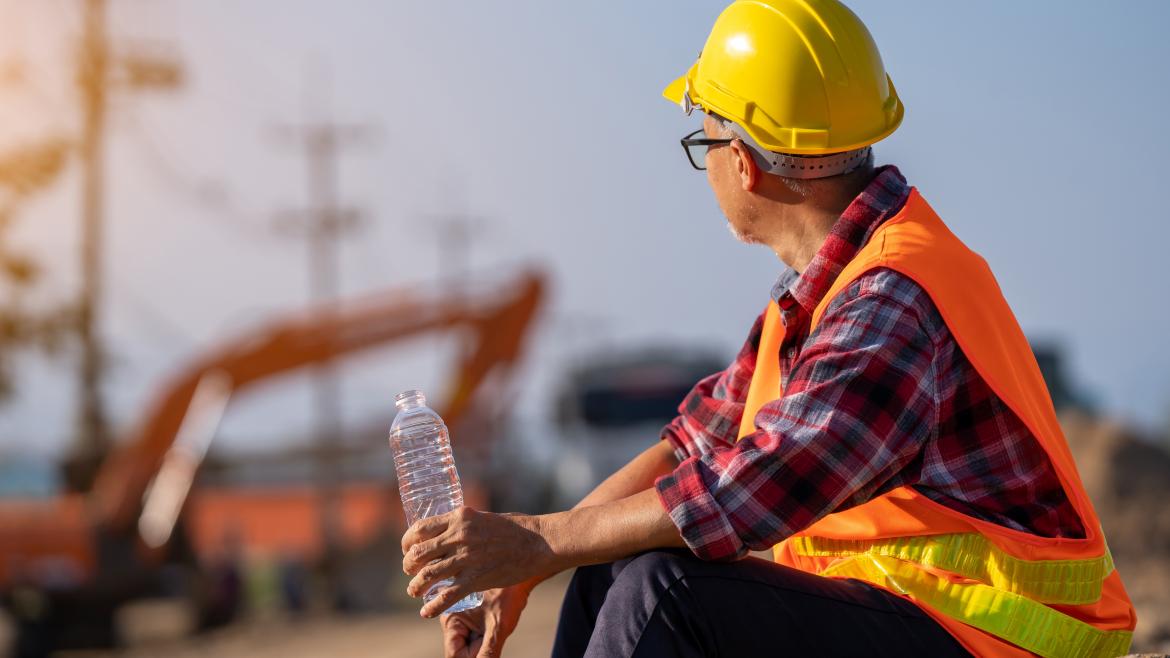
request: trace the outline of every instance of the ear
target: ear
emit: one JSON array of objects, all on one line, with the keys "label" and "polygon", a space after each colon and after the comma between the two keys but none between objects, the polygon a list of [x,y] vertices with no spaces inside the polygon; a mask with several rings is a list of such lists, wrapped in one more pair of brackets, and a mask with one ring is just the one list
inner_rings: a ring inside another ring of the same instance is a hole
[{"label": "ear", "polygon": [[735,156],[735,163],[736,171],[740,178],[742,189],[748,192],[753,191],[760,179],[762,173],[755,162],[751,152],[742,141],[738,139],[728,144]]}]

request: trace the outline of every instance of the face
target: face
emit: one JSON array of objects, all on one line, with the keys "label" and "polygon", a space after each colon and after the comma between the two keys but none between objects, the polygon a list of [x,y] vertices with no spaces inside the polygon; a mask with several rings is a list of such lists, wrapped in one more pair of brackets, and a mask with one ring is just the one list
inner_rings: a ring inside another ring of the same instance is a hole
[{"label": "face", "polygon": [[[760,243],[760,236],[753,230],[757,222],[752,191],[760,174],[746,148],[739,140],[729,144],[710,147],[706,155],[706,168],[708,180],[716,199],[728,221],[729,229],[738,240],[747,243]],[[704,131],[709,138],[723,137],[719,124],[708,115],[704,120]]]}]

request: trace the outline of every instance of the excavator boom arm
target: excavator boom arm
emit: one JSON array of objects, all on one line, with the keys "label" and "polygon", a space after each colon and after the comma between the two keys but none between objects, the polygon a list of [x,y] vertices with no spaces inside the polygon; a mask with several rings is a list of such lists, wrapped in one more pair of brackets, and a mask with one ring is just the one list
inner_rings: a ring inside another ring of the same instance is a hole
[{"label": "excavator boom arm", "polygon": [[125,441],[120,442],[99,471],[93,491],[98,525],[118,533],[134,526],[144,493],[174,440],[200,380],[211,371],[225,374],[234,393],[255,382],[299,368],[425,332],[466,327],[474,337],[470,350],[461,359],[441,411],[448,423],[454,427],[471,406],[477,388],[493,371],[506,370],[517,360],[544,291],[544,277],[537,272],[529,272],[522,275],[500,295],[485,300],[486,296],[450,295],[433,301],[404,294],[389,295],[359,303],[318,308],[268,325],[222,344],[187,367],[161,389],[144,416]]}]

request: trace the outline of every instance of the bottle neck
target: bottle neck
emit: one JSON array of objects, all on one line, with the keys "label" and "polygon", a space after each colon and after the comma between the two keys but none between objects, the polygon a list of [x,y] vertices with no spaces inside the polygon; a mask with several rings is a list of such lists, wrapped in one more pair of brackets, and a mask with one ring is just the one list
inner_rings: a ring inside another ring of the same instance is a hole
[{"label": "bottle neck", "polygon": [[409,390],[397,395],[395,399],[396,406],[399,411],[423,407],[426,405],[425,395],[421,391],[415,390]]}]

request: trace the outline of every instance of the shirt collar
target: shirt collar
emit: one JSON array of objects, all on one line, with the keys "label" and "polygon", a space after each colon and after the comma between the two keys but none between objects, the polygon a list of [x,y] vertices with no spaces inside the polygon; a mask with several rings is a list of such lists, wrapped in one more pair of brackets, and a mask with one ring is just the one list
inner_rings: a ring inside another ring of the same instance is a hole
[{"label": "shirt collar", "polygon": [[910,187],[896,166],[888,165],[878,169],[877,174],[867,186],[851,203],[834,224],[829,234],[803,273],[787,268],[779,277],[772,290],[772,296],[787,316],[798,306],[810,315],[844,268],[857,254],[878,227],[902,208],[910,192]]}]

